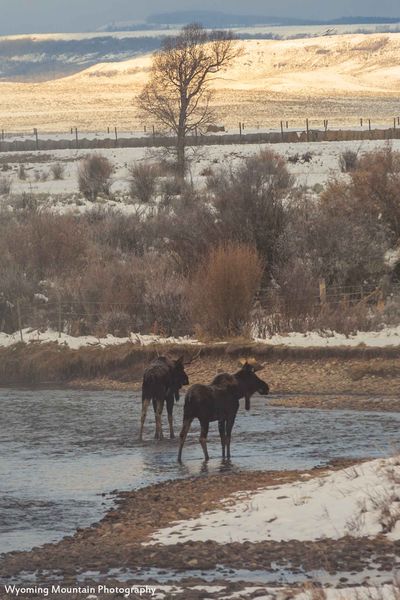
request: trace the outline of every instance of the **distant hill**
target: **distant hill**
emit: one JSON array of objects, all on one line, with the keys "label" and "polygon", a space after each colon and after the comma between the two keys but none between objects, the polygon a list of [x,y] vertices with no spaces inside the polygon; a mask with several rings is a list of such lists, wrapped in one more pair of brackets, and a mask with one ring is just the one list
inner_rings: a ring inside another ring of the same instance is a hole
[{"label": "distant hill", "polygon": [[235,15],[214,11],[193,10],[191,11],[180,11],[161,13],[149,16],[146,20],[148,24],[169,26],[176,25],[182,25],[193,22],[198,22],[209,28],[230,27],[237,27],[263,25],[304,25],[309,22],[300,19],[269,16],[251,15]]},{"label": "distant hill", "polygon": [[142,55],[153,51],[160,46],[161,40],[160,36],[136,36],[118,37],[108,34],[93,36],[89,34],[74,35],[69,39],[67,34],[61,37],[42,35],[38,34],[33,36],[0,37],[0,81],[8,80],[35,81],[54,79],[78,72],[100,62],[110,62],[126,60],[136,55]]},{"label": "distant hill", "polygon": [[307,25],[347,25],[358,24],[362,25],[371,24],[393,24],[400,23],[400,17],[396,18],[382,17],[383,16],[367,17],[358,16],[352,17],[343,17],[329,21],[307,20],[296,18],[289,18],[261,15],[238,15],[225,13],[216,11],[198,10],[191,10],[189,11],[180,11],[160,13],[149,16],[146,21],[148,25],[168,26],[179,25],[179,26],[193,22],[198,22],[209,28],[244,27],[248,27],[260,25],[273,25],[294,26],[298,25],[302,26]]}]

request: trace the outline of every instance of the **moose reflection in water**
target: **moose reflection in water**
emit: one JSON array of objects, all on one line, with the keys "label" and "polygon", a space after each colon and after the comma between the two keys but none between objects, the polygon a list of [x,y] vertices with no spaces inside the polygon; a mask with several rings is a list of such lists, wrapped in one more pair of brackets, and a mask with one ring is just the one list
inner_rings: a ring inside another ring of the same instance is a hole
[{"label": "moose reflection in water", "polygon": [[195,384],[190,387],[185,397],[183,422],[183,426],[180,435],[180,442],[178,456],[178,461],[181,462],[183,447],[192,422],[196,417],[199,421],[201,428],[200,441],[204,454],[204,458],[208,462],[207,438],[210,422],[217,421],[221,440],[223,458],[230,458],[230,451],[231,433],[239,406],[239,400],[244,397],[246,410],[250,410],[250,397],[257,392],[262,395],[266,395],[270,392],[268,384],[259,378],[255,373],[264,367],[255,361],[242,361],[242,367],[233,375],[225,373],[217,375],[210,385]]}]

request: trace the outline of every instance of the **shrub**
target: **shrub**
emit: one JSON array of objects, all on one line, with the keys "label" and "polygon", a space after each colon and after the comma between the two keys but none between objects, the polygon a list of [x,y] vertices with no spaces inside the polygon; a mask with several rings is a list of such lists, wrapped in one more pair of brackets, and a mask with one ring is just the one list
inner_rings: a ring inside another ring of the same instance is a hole
[{"label": "shrub", "polygon": [[10,194],[12,186],[12,182],[11,178],[4,176],[0,178],[0,195],[4,195],[6,196]]},{"label": "shrub", "polygon": [[382,150],[366,153],[360,158],[356,170],[351,173],[350,193],[352,197],[354,209],[363,211],[375,219],[388,225],[396,238],[400,238],[400,152],[395,152],[388,146]]},{"label": "shrub", "polygon": [[176,265],[171,256],[153,253],[143,256],[143,261],[146,290],[143,301],[146,308],[148,320],[153,332],[166,336],[187,334],[189,330],[189,322],[186,299],[186,293],[187,283],[183,276],[176,272]]},{"label": "shrub", "polygon": [[83,217],[86,226],[90,232],[92,238],[99,247],[107,248],[127,254],[134,254],[139,256],[143,254],[147,247],[154,244],[153,236],[146,224],[146,221],[137,214],[127,215],[115,210],[111,211],[107,211],[102,208],[101,210],[94,209],[86,213]]},{"label": "shrub", "polygon": [[27,176],[25,166],[23,163],[21,163],[18,168],[18,178],[21,180],[26,180]]},{"label": "shrub", "polygon": [[243,334],[248,323],[255,296],[260,284],[263,271],[262,261],[254,247],[248,245],[235,243],[228,243],[213,248],[203,260],[193,278],[188,291],[188,300],[193,320],[205,334],[222,337]]},{"label": "shrub", "polygon": [[87,237],[82,227],[74,217],[33,212],[27,220],[11,222],[3,232],[2,241],[15,266],[40,279],[58,273],[61,269],[64,274],[82,266],[86,260],[87,242]]},{"label": "shrub", "polygon": [[104,314],[100,317],[98,325],[96,329],[97,334],[100,337],[110,334],[119,337],[127,337],[130,333],[130,326],[131,320],[129,315],[125,312],[117,310],[113,310]]},{"label": "shrub", "polygon": [[193,273],[202,257],[208,252],[210,248],[221,241],[221,232],[219,224],[216,219],[215,212],[208,202],[203,198],[185,189],[179,199],[171,199],[170,204],[165,203],[164,209],[159,212],[156,218],[146,221],[146,226],[148,242],[161,253],[167,249],[176,256],[176,260],[182,271],[188,274]]},{"label": "shrub", "polygon": [[131,198],[136,199],[143,203],[149,203],[153,200],[157,190],[158,176],[157,166],[150,164],[142,164],[138,163],[131,166],[129,170],[130,176],[130,194]]},{"label": "shrub", "polygon": [[64,178],[65,167],[66,166],[59,162],[55,163],[54,163],[50,166],[50,170],[53,176],[54,181],[55,180],[60,180]]},{"label": "shrub", "polygon": [[387,229],[382,222],[359,210],[349,208],[353,198],[349,197],[348,183],[331,182],[319,200],[304,198],[293,204],[287,216],[287,223],[277,245],[279,260],[275,265],[275,277],[280,280],[279,271],[286,269],[285,265],[295,264],[300,258],[306,270],[315,281],[324,277],[328,286],[360,286],[366,283],[377,284],[384,272],[384,255],[390,244]]},{"label": "shrub", "polygon": [[88,200],[95,201],[99,194],[109,195],[110,189],[110,179],[113,169],[111,162],[105,157],[99,154],[94,153],[89,155],[81,161],[78,170],[78,179],[79,189],[81,192]]},{"label": "shrub", "polygon": [[285,160],[280,156],[269,150],[264,150],[248,159],[235,170],[224,169],[208,179],[208,188],[211,194],[212,201],[216,209],[221,231],[224,238],[254,245],[270,267],[274,264],[276,256],[276,243],[284,228],[286,216],[285,200],[291,192],[294,181],[287,168]]},{"label": "shrub", "polygon": [[178,196],[182,193],[183,189],[182,181],[176,178],[172,177],[168,177],[163,180],[161,186],[162,200],[164,205],[168,205]]},{"label": "shrub", "polygon": [[339,158],[339,164],[340,168],[343,173],[347,173],[353,171],[357,168],[358,158],[358,153],[351,150],[347,150],[342,152]]}]

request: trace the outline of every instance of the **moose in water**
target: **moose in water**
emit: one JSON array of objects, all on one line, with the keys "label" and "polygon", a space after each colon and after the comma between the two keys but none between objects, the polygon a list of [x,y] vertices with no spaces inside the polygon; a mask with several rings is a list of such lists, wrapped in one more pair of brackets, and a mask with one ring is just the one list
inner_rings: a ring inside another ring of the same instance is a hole
[{"label": "moose in water", "polygon": [[239,400],[244,397],[246,410],[250,410],[250,397],[257,392],[262,395],[266,395],[270,392],[268,384],[259,378],[255,373],[264,367],[254,360],[242,360],[240,370],[233,374],[222,373],[216,376],[210,385],[195,384],[190,387],[185,396],[183,424],[180,436],[180,442],[178,456],[178,461],[181,462],[183,447],[192,422],[196,417],[199,421],[201,427],[200,440],[205,460],[209,460],[207,448],[207,438],[210,422],[218,421],[219,432],[221,440],[222,452],[222,457],[230,459],[230,451],[231,433],[239,406]]},{"label": "moose in water", "polygon": [[140,439],[142,439],[144,425],[149,404],[152,400],[155,415],[156,429],[155,435],[156,439],[162,439],[163,435],[161,418],[165,401],[167,407],[168,418],[170,433],[170,437],[174,438],[173,419],[173,410],[174,402],[179,400],[179,391],[182,386],[189,384],[189,380],[184,368],[184,358],[173,359],[163,356],[159,356],[145,369],[143,378],[142,393],[142,408],[140,434]]}]

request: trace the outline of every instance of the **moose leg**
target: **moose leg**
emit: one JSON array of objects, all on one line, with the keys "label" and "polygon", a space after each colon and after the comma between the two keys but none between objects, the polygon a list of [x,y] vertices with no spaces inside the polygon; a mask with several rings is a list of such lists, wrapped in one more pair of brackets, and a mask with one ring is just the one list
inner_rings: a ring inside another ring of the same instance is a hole
[{"label": "moose leg", "polygon": [[156,402],[155,410],[155,414],[156,428],[155,438],[159,440],[163,439],[162,424],[162,415],[164,403],[164,399],[162,398],[163,399],[158,398]]},{"label": "moose leg", "polygon": [[207,447],[207,438],[209,426],[209,422],[208,421],[204,421],[199,424],[201,424],[200,443],[202,447],[205,459],[205,461],[209,461],[209,457]]},{"label": "moose leg", "polygon": [[221,441],[222,453],[222,457],[225,458],[226,437],[226,422],[222,420],[218,422],[219,432]]},{"label": "moose leg", "polygon": [[231,456],[230,454],[230,450],[231,434],[232,430],[235,420],[236,415],[233,416],[233,417],[227,420],[226,427],[226,437],[227,453],[227,457],[229,460]]},{"label": "moose leg", "polygon": [[172,395],[168,395],[166,401],[167,410],[170,435],[170,439],[174,439],[175,435],[174,434],[173,417],[174,397],[173,395]]},{"label": "moose leg", "polygon": [[183,423],[182,429],[180,433],[180,442],[178,454],[178,462],[182,462],[182,452],[185,441],[189,430],[193,419],[185,419]]},{"label": "moose leg", "polygon": [[140,430],[139,439],[142,440],[143,434],[144,425],[148,408],[150,401],[151,400],[146,398],[142,400],[142,406],[141,421],[141,425]]}]

